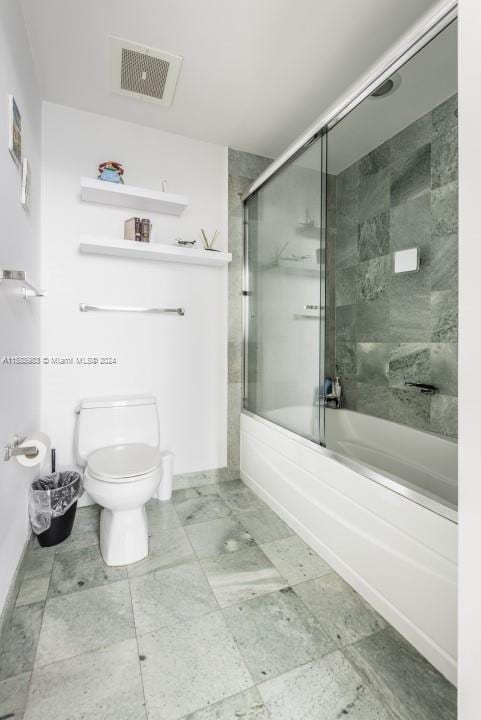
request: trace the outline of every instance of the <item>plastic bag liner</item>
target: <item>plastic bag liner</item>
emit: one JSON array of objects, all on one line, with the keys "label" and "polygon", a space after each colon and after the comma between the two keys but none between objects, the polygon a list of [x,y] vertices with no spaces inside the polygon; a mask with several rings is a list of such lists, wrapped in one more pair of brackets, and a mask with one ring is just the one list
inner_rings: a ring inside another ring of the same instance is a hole
[{"label": "plastic bag liner", "polygon": [[32,483],[29,496],[29,513],[31,525],[35,534],[39,534],[50,528],[52,518],[62,516],[79,498],[82,493],[83,487],[81,475],[77,472],[70,471],[52,473],[39,478]]}]

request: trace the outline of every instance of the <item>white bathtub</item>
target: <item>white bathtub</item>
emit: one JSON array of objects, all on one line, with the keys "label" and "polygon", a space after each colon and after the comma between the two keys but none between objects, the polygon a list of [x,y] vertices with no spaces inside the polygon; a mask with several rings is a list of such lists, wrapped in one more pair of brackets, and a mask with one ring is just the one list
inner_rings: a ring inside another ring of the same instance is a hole
[{"label": "white bathtub", "polygon": [[[328,449],[345,459],[363,467],[355,468],[373,479],[452,520],[457,521],[457,443],[453,440],[364,414],[344,409],[340,410],[325,409],[325,443]],[[318,412],[311,406],[295,406],[276,409],[266,413],[266,418],[283,427],[288,427],[302,436],[308,428],[311,436],[318,437]]]},{"label": "white bathtub", "polygon": [[279,426],[288,424],[300,431],[316,421],[311,408],[291,407],[272,411],[269,421],[244,412],[241,419],[241,477],[395,627],[451,681],[456,682],[457,550],[456,498],[456,443],[434,435],[347,410],[326,410],[326,435],[330,451]]}]

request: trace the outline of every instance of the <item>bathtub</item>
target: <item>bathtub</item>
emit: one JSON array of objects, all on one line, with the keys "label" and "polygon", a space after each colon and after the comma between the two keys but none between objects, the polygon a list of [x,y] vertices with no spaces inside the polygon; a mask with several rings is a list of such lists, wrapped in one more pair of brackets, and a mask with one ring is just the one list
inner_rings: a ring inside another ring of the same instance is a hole
[{"label": "bathtub", "polygon": [[458,447],[454,441],[349,410],[326,410],[326,429],[327,449],[283,427],[288,425],[299,432],[308,428],[315,436],[317,418],[311,407],[291,407],[272,410],[266,419],[243,411],[241,418],[241,478],[258,494],[439,670],[452,682],[456,682],[457,552],[456,472]]}]

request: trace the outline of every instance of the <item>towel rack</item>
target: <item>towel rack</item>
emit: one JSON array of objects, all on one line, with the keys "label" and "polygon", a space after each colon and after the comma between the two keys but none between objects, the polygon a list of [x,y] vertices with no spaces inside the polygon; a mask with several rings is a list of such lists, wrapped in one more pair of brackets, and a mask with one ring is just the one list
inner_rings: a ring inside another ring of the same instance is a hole
[{"label": "towel rack", "polygon": [[99,306],[79,303],[79,312],[103,311],[110,312],[127,312],[140,313],[163,314],[176,314],[181,316],[185,316],[185,309],[181,308],[134,307]]},{"label": "towel rack", "polygon": [[12,270],[0,269],[0,280],[16,281],[21,283],[23,286],[23,296],[25,300],[31,297],[42,297],[46,295],[45,291],[39,289],[28,280],[27,281],[26,272],[22,270]]}]

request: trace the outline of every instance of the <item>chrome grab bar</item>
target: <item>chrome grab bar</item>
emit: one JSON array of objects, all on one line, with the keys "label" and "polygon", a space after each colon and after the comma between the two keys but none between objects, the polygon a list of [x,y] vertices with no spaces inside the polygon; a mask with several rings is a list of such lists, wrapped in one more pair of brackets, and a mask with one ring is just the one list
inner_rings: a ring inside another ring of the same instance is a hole
[{"label": "chrome grab bar", "polygon": [[84,303],[79,303],[79,312],[103,311],[108,312],[128,312],[139,313],[162,314],[176,314],[181,316],[185,315],[185,308],[179,308],[133,307],[100,306],[86,304]]},{"label": "chrome grab bar", "polygon": [[23,285],[23,295],[25,299],[32,297],[42,297],[46,295],[45,291],[39,289],[28,280],[27,281],[26,272],[22,270],[14,270],[0,269],[0,280],[16,281],[19,282]]}]

